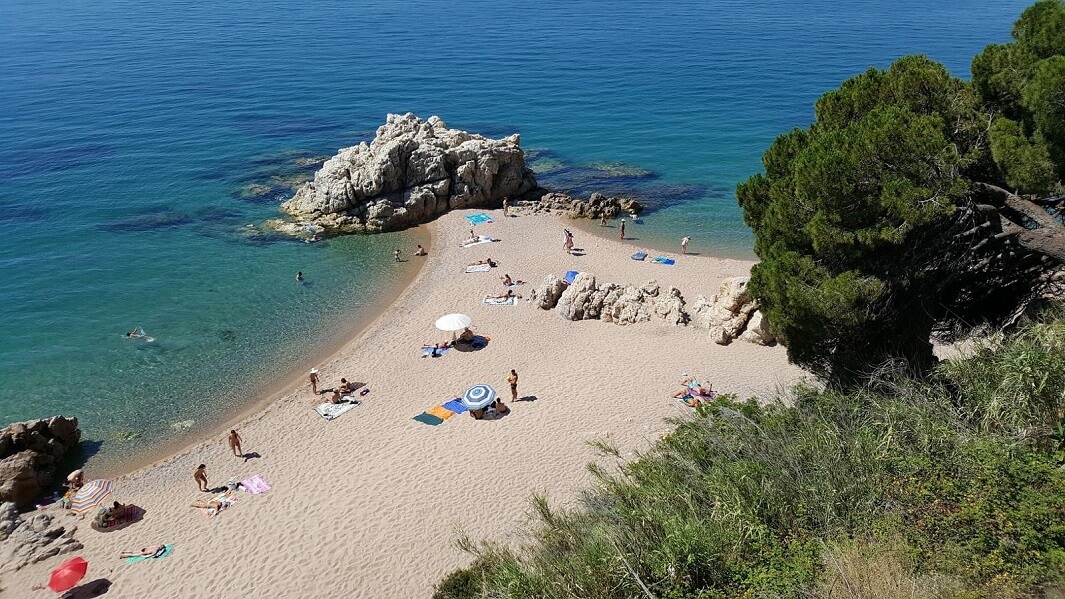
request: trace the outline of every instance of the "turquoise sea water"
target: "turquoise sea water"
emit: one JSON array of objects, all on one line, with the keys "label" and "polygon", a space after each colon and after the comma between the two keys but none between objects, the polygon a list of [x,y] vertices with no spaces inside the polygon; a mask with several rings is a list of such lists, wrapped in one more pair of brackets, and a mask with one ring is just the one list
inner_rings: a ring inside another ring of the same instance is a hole
[{"label": "turquoise sea water", "polygon": [[[309,172],[296,162],[369,138],[389,111],[441,116],[451,125],[492,135],[520,132],[543,182],[584,193],[595,189],[639,194],[659,206],[634,232],[646,244],[671,246],[688,233],[697,252],[749,255],[750,239],[735,204],[734,184],[759,168],[759,155],[776,134],[810,122],[813,102],[822,92],[868,66],[885,66],[902,54],[922,51],[965,77],[971,57],[988,43],[1003,41],[1025,1],[741,2],[719,0],[540,2],[386,0],[332,3],[267,0],[218,3],[133,1],[5,0],[0,10],[0,423],[60,413],[77,415],[100,457],[120,458],[152,441],[193,434],[255,397],[260,384],[292,374],[308,357],[343,336],[399,273],[389,254],[393,247],[411,247],[413,233],[347,238],[312,245],[249,233],[246,226],[276,216],[286,177]],[[126,341],[121,335],[138,324],[158,339],[153,345]],[[247,197],[241,190],[255,182],[270,187],[266,197]],[[307,272],[308,285],[296,285],[295,271]]]}]

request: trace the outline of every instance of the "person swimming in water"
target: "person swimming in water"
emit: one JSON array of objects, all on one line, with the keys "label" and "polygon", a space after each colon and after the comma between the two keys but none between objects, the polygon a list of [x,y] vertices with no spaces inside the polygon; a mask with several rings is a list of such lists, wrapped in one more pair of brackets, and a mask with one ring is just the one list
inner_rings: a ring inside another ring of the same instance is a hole
[{"label": "person swimming in water", "polygon": [[298,271],[296,276],[295,278],[297,282],[301,282],[304,280],[304,276],[302,272],[303,271]]}]

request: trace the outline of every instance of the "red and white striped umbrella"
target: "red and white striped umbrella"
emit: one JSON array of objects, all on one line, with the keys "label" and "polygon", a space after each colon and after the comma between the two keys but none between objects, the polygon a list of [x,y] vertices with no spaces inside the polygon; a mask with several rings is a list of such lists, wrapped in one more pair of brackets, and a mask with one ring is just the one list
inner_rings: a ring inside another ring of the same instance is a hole
[{"label": "red and white striped umbrella", "polygon": [[80,488],[75,493],[71,499],[71,511],[77,514],[90,510],[102,504],[112,492],[113,485],[112,481],[101,479],[87,482]]}]

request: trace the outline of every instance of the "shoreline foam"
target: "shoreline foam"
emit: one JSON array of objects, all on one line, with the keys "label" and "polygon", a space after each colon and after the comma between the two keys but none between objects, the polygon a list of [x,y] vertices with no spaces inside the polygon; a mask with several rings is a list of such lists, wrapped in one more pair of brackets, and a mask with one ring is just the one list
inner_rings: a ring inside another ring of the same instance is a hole
[{"label": "shoreline foam", "polygon": [[[687,300],[714,293],[723,278],[748,272],[750,261],[691,256],[670,267],[629,260],[632,244],[581,234],[576,241],[586,255],[569,257],[561,249],[561,229],[569,224],[551,215],[503,219],[499,211],[489,211],[497,222],[477,230],[504,241],[464,250],[456,246],[470,229],[459,210],[431,224],[433,242],[427,262],[404,292],[351,342],[320,363],[323,387],[331,387],[341,376],[369,383],[371,391],[361,406],[333,421],[323,421],[311,408],[323,398],[313,396],[302,383],[238,423],[246,451],[262,456],[247,462],[230,455],[221,438],[204,440],[116,480],[115,500],[134,503],[148,511],[143,522],[107,534],[90,530],[87,522],[52,508],[59,519],[76,525],[90,568],[86,580],[105,578],[112,582],[108,597],[146,597],[165,587],[169,596],[318,597],[424,597],[446,572],[470,560],[453,545],[459,530],[479,538],[519,543],[532,493],[547,493],[553,505],[574,505],[577,491],[590,482],[584,464],[597,458],[587,440],[607,439],[628,459],[672,427],[664,419],[691,413],[671,397],[682,371],[710,378],[717,390],[748,395],[770,391],[803,375],[787,362],[782,347],[765,348],[738,341],[727,347],[713,345],[704,330],[648,322],[625,327],[594,321],[570,322],[523,301],[511,308],[482,305],[482,296],[502,290],[498,277],[506,273],[529,282],[518,289],[523,296],[547,274],[583,268],[605,281],[641,284],[651,279],[680,288]],[[411,419],[477,383],[490,383],[506,397],[505,376],[510,367],[520,372],[519,394],[530,399],[509,404],[512,413],[497,421],[477,421],[461,414],[434,428]],[[211,486],[260,473],[274,489],[262,496],[248,496],[216,518],[206,519],[187,505],[208,495],[196,491],[191,470],[206,462]],[[418,358],[420,343],[450,336],[432,329],[436,316],[457,311],[472,315],[475,330],[492,338],[487,348],[477,352],[452,352],[439,359]],[[66,555],[5,575],[0,584],[16,596],[34,596],[31,591]],[[159,543],[174,544],[174,553],[165,560],[126,567],[116,558],[118,551]],[[463,274],[463,264],[490,256],[502,264],[490,273]]]}]

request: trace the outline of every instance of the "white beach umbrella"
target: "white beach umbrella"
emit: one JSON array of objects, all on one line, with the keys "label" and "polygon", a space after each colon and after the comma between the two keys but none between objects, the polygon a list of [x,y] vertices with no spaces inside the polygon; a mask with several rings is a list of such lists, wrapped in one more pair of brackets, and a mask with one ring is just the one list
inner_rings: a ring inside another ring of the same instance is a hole
[{"label": "white beach umbrella", "polygon": [[444,331],[453,332],[463,330],[471,325],[472,321],[468,315],[453,313],[438,318],[435,323],[436,328]]},{"label": "white beach umbrella", "polygon": [[496,398],[496,392],[493,387],[485,384],[479,384],[470,388],[466,391],[461,399],[461,403],[471,410],[480,410],[492,404]]}]

